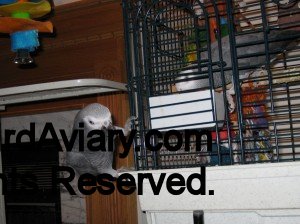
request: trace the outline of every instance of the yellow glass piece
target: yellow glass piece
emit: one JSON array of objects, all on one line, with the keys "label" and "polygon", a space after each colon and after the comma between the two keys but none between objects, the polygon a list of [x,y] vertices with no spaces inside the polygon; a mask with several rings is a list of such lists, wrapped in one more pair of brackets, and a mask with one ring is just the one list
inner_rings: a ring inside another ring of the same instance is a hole
[{"label": "yellow glass piece", "polygon": [[197,59],[197,54],[195,53],[189,53],[187,56],[187,61],[190,62],[195,62]]},{"label": "yellow glass piece", "polygon": [[49,2],[45,0],[43,0],[41,1],[36,3],[32,2],[19,2],[11,4],[0,6],[0,15],[5,16],[10,16],[14,13],[19,12],[27,12],[29,13],[31,18],[38,18],[43,16],[47,14],[51,11],[51,6]]}]

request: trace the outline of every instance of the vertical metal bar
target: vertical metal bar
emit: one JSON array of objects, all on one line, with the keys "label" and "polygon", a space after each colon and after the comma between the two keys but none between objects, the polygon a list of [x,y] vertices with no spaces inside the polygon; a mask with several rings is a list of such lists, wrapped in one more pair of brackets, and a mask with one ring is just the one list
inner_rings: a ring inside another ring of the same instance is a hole
[{"label": "vertical metal bar", "polygon": [[[173,49],[170,49],[170,44],[174,44],[172,38],[172,33],[170,33],[167,29],[166,31],[166,41],[167,39],[166,50],[168,52],[169,52]],[[169,56],[167,61],[166,59],[165,66],[166,66],[165,68],[167,72],[166,71],[167,77],[170,73],[170,67],[168,62],[170,59],[170,57]],[[168,13],[168,9],[170,12],[171,15],[172,11],[173,9],[174,11],[174,5],[170,6],[169,5],[169,9],[168,8],[166,8],[165,13],[166,14]],[[172,27],[172,23],[169,19],[167,22],[167,27]],[[161,87],[163,88],[162,92],[165,93],[166,93],[166,85],[168,84],[165,84]],[[167,79],[168,78],[162,78],[162,81],[166,83]],[[170,39],[170,43],[169,41]],[[164,39],[165,41],[165,38]]]},{"label": "vertical metal bar", "polygon": [[[154,73],[158,73],[159,74],[161,72],[158,67],[159,63],[162,63],[162,61],[160,57],[159,59],[158,52],[154,50],[156,49],[155,46],[155,40],[153,40],[151,44],[151,51],[154,52],[153,63],[154,64],[153,71]],[[155,35],[156,31],[156,27],[151,26],[150,29],[151,27],[151,32],[154,37],[155,38],[156,38]],[[154,80],[153,83],[155,86],[156,91],[158,90],[159,84],[158,80]],[[153,8],[156,9],[155,5]]]},{"label": "vertical metal bar", "polygon": [[[206,9],[204,4],[202,2],[198,1],[198,3],[201,7],[204,15],[206,35],[207,44],[208,64],[208,76],[210,85],[213,86],[212,71],[211,51],[211,42],[210,31],[209,20],[209,16]],[[194,15],[194,23],[196,26],[194,25],[194,29],[196,41],[197,56],[197,60],[198,70],[200,73],[202,70],[200,61],[201,59],[201,55],[200,48],[201,50],[200,41],[199,42],[200,38],[198,31],[197,33],[198,25],[198,17]],[[210,92],[212,93],[212,91],[210,88]]]},{"label": "vertical metal bar", "polygon": [[228,16],[228,28],[229,36],[230,48],[231,56],[232,72],[234,88],[236,95],[236,108],[238,120],[238,126],[240,143],[241,155],[241,163],[244,163],[245,161],[244,145],[243,134],[244,125],[243,120],[242,99],[242,94],[240,90],[239,76],[239,72],[237,56],[236,43],[235,38],[234,15],[233,6],[232,8],[233,3],[232,0],[226,0],[226,8]]},{"label": "vertical metal bar", "polygon": [[[140,99],[138,103],[139,103],[142,108],[139,112],[143,117],[143,122],[140,126],[140,130],[142,130],[142,131],[143,151],[145,159],[145,167],[147,170],[149,169],[147,149],[146,150],[144,141],[145,131],[145,122],[147,122],[148,126],[146,127],[151,128],[151,126],[150,117],[147,117],[147,121],[144,120],[145,119],[144,114],[144,109],[149,110],[149,98],[152,91],[149,80],[149,76],[148,59],[149,55],[147,45],[148,47],[148,35],[147,16],[153,5],[147,10],[148,4],[147,6],[147,1],[143,1],[141,7],[141,23],[139,20],[139,25],[141,25],[141,32],[138,28],[138,33],[142,42],[139,50],[141,50],[141,57],[142,57],[141,61],[143,69],[143,70],[142,74],[139,74],[139,90],[140,90],[138,94]],[[146,102],[144,102],[144,97],[146,94]]]},{"label": "vertical metal bar", "polygon": [[[132,57],[128,58],[130,65],[133,69],[133,73],[129,73],[127,79],[128,77],[128,84],[132,85],[136,84],[134,92],[130,91],[131,95],[134,99],[132,99],[132,104],[136,104],[136,107],[132,107],[132,110],[137,112],[140,144],[142,146],[144,146],[144,135],[143,131],[145,126],[144,121],[144,116],[143,95],[142,74],[142,65],[139,59],[139,48],[140,48],[138,39],[140,38],[140,22],[138,17],[142,12],[141,5],[137,11],[136,18],[132,18],[132,43],[136,45],[131,47],[130,42],[126,43],[130,45],[125,49],[128,51],[132,51]],[[148,169],[147,163],[143,159],[147,159],[147,153],[145,147],[142,147],[139,152],[135,152],[135,157],[137,161],[139,153],[142,159],[141,164],[136,163],[136,170],[140,170]],[[129,23],[127,15],[128,11],[127,10],[130,4],[130,1],[123,0],[124,8],[123,8],[125,16],[127,19],[127,23],[125,27],[125,36],[130,31],[129,26],[128,28]],[[138,7],[138,4],[134,7]],[[129,38],[129,36],[126,37]],[[136,83],[131,83],[134,82]]]},{"label": "vertical metal bar", "polygon": [[[133,88],[132,83],[132,78],[133,74],[131,64],[132,66],[132,57],[131,50],[132,52],[132,47],[130,43],[131,39],[130,36],[130,32],[128,14],[128,8],[127,4],[129,4],[128,1],[124,0],[122,1],[123,21],[124,32],[125,52],[126,71],[127,73],[127,81],[129,85],[127,85],[129,102],[130,115],[132,116],[136,116],[134,104],[134,94],[132,88]],[[137,152],[134,150],[134,161],[135,167],[137,171],[138,169]],[[134,142],[133,149],[134,149],[135,149],[136,143],[136,139]]]},{"label": "vertical metal bar", "polygon": [[275,140],[276,150],[277,162],[280,162],[279,155],[280,157],[279,153],[278,140],[277,132],[278,134],[277,129],[277,125],[275,121],[274,124],[274,130]]},{"label": "vertical metal bar", "polygon": [[[208,90],[210,90],[211,102],[212,113],[215,114],[214,112],[215,110],[215,106],[213,100],[214,99],[213,94],[214,85],[212,67],[212,62],[211,43],[210,31],[209,20],[209,16],[207,11],[203,3],[199,1],[198,2],[198,3],[201,7],[204,15],[205,21],[206,37],[207,43],[207,47],[208,65],[207,63],[208,69],[207,67],[209,83],[211,88]],[[197,14],[196,16],[194,12],[194,29],[196,41],[197,57],[197,59],[198,71],[201,72],[201,64],[200,62],[201,58],[201,54],[200,49],[201,49],[199,32],[198,31],[198,19]],[[216,116],[214,116],[215,122],[216,120]],[[219,155],[219,150],[218,152],[218,157]],[[220,164],[220,159],[219,162]]]},{"label": "vertical metal bar", "polygon": [[[224,72],[224,68],[222,48],[222,38],[220,25],[220,21],[219,10],[217,6],[213,0],[213,4],[216,17],[217,31],[216,36],[216,40],[218,43],[218,48],[220,65],[220,73],[222,82],[223,98],[224,102],[227,102],[226,93],[226,86]],[[225,120],[227,129],[228,143],[229,147],[231,145],[230,130],[229,116],[227,108],[225,110]],[[219,140],[220,142],[218,129],[216,126],[216,137],[218,154],[219,160],[219,164],[217,165],[221,165],[221,161],[222,157],[220,151],[220,147]],[[233,163],[233,158],[232,149],[230,149],[230,161],[232,165]],[[214,119],[217,120],[216,113],[214,113]],[[215,108],[215,103],[214,106]]]},{"label": "vertical metal bar", "polygon": [[[2,192],[3,192],[2,183],[4,181],[1,181],[0,184],[0,223],[3,224],[1,223],[5,224],[6,222],[5,211],[5,207],[4,196]],[[2,159],[1,155],[2,151],[2,136],[1,115],[0,117],[0,172],[1,174],[3,170],[2,167]]]},{"label": "vertical metal bar", "polygon": [[286,83],[287,95],[288,106],[289,120],[291,134],[291,138],[292,150],[293,161],[295,161],[295,153],[294,132],[293,121],[291,109],[291,102],[289,85],[290,84]]},{"label": "vertical metal bar", "polygon": [[262,17],[263,33],[264,37],[265,53],[265,61],[266,69],[268,73],[269,88],[270,98],[271,107],[271,111],[274,112],[273,91],[272,90],[272,76],[270,68],[270,57],[268,39],[268,34],[270,31],[270,29],[268,25],[266,9],[265,10],[265,5],[264,1],[261,0],[260,3]]},{"label": "vertical metal bar", "polygon": [[[146,6],[144,9],[145,11],[143,16],[142,25],[142,32],[143,52],[144,66],[143,64],[144,70],[144,74],[145,87],[142,91],[141,94],[146,94],[146,102],[142,101],[139,103],[144,104],[146,104],[146,108],[149,112],[150,105],[149,104],[149,99],[155,91],[156,91],[154,86],[152,85],[156,77],[154,76],[153,71],[150,60],[151,58],[151,52],[149,48],[151,48],[149,46],[151,43],[149,39],[149,29],[151,30],[152,29],[147,26],[149,25],[150,27],[154,25],[151,20],[150,25],[147,21],[147,17],[152,15],[151,14],[151,10],[155,10],[155,6],[159,1],[157,0],[156,1],[152,1],[150,5],[144,4]],[[157,154],[156,152],[152,152],[152,164],[153,162],[152,168],[157,169]],[[146,161],[146,169],[149,169],[147,150],[148,149],[145,149]],[[147,122],[148,123],[147,127],[151,129],[151,118],[149,114]],[[145,126],[142,126],[143,130],[145,130]]]},{"label": "vertical metal bar", "polygon": [[203,210],[196,210],[194,211],[193,212],[193,218],[194,224],[204,224],[204,214]]}]

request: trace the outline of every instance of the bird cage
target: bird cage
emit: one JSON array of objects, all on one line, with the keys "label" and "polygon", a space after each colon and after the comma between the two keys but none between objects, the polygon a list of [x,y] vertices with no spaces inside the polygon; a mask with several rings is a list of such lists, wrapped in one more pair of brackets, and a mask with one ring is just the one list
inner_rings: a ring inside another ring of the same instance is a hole
[{"label": "bird cage", "polygon": [[[134,143],[135,147],[135,164],[137,170],[158,169],[271,162],[295,161],[300,159],[300,52],[299,46],[300,8],[298,1],[244,0],[221,0],[217,1],[203,0],[159,0],[153,1],[123,0],[128,83],[131,114],[137,117],[136,127],[137,133]],[[149,150],[147,140],[153,145],[166,142],[164,138],[167,134],[167,144],[177,150],[168,150],[164,143],[159,150]],[[146,139],[145,135],[155,128],[164,136],[152,135],[150,139]],[[186,130],[196,130],[202,133],[199,140],[195,135],[187,136]],[[175,130],[182,135],[182,140],[171,130]]]}]

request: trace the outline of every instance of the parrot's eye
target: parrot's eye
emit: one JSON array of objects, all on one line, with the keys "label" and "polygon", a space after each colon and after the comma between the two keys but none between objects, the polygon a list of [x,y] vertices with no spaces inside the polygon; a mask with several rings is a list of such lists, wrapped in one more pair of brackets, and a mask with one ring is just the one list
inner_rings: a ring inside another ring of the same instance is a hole
[{"label": "parrot's eye", "polygon": [[94,122],[90,120],[89,119],[89,123],[92,125],[94,125]]}]

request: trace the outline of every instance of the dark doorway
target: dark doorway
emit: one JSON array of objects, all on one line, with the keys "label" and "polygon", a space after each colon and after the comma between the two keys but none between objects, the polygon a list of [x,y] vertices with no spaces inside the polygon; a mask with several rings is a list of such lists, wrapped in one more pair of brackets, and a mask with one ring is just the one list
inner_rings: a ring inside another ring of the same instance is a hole
[{"label": "dark doorway", "polygon": [[6,220],[8,224],[61,224],[60,194],[59,190],[53,190],[52,185],[52,167],[59,165],[58,147],[54,142],[49,140],[50,141],[44,141],[42,145],[26,143],[16,144],[2,145],[2,158],[3,172],[7,178],[7,193],[5,197]]}]

